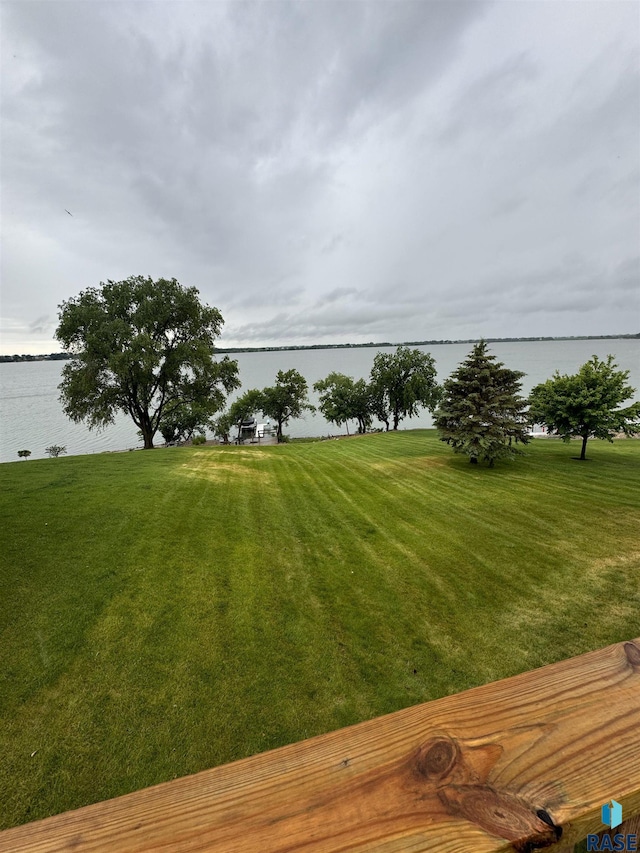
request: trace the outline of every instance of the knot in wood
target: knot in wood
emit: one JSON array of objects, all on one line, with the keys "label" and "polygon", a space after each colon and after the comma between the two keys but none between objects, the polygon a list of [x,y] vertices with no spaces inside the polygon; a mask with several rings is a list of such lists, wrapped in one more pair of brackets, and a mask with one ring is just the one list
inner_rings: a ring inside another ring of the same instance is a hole
[{"label": "knot in wood", "polygon": [[435,782],[441,781],[451,774],[451,772],[459,760],[460,754],[457,744],[452,739],[441,737],[428,742],[420,749],[416,763],[416,768],[419,774]]},{"label": "knot in wood", "polygon": [[527,852],[544,848],[554,844],[562,833],[561,828],[554,825],[550,818],[544,820],[527,804],[518,797],[506,792],[499,792],[486,785],[470,785],[466,786],[450,786],[442,789],[439,794],[441,801],[447,806],[450,813],[462,816],[491,834],[510,841],[518,851]]},{"label": "knot in wood", "polygon": [[627,660],[634,669],[640,669],[640,648],[633,642],[626,642],[624,645],[624,649]]}]

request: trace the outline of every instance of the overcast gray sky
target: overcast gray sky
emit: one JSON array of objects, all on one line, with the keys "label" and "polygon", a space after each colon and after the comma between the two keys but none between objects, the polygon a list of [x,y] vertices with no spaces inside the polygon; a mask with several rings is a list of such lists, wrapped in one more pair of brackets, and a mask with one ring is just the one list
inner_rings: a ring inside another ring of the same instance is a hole
[{"label": "overcast gray sky", "polygon": [[99,282],[139,274],[171,278],[198,288],[204,301],[221,309],[225,320],[222,342],[230,346],[468,338],[472,337],[633,333],[640,330],[640,6],[635,2],[481,2],[320,2],[189,2],[20,1],[2,3],[2,175],[1,346],[3,352],[53,352],[58,303]]}]

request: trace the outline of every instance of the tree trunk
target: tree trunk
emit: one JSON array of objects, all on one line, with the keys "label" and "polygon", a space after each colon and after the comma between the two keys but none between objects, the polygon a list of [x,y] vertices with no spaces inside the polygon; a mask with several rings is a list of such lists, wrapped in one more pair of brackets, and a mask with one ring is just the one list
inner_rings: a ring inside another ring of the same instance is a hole
[{"label": "tree trunk", "polygon": [[153,439],[154,435],[150,424],[146,418],[141,425],[141,431],[143,439],[144,445],[144,450],[150,449],[154,449]]},{"label": "tree trunk", "polygon": [[586,448],[588,439],[588,435],[583,435],[582,438],[582,447],[581,451],[580,460],[585,460],[586,458]]},{"label": "tree trunk", "polygon": [[154,449],[153,438],[154,438],[155,430],[153,429],[151,419],[147,411],[141,411],[138,415],[138,419],[134,418],[134,422],[139,426],[142,436],[144,444],[144,449]]},{"label": "tree trunk", "polygon": [[471,456],[470,459],[470,463],[473,464],[477,464],[478,462],[478,461],[477,457]]}]

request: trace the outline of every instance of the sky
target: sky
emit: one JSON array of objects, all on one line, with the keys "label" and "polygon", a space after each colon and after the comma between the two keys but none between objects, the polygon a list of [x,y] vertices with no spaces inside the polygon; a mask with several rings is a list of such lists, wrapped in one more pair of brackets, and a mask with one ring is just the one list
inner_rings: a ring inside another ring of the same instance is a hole
[{"label": "sky", "polygon": [[61,349],[54,336],[60,303],[101,282],[137,275],[170,278],[198,289],[203,301],[220,309],[225,321],[220,346],[249,346],[412,341],[486,337],[623,334],[640,332],[640,8],[635,1],[515,0],[461,2],[332,0],[229,2],[90,0],[22,0],[1,3],[1,167],[0,353],[47,353]]}]

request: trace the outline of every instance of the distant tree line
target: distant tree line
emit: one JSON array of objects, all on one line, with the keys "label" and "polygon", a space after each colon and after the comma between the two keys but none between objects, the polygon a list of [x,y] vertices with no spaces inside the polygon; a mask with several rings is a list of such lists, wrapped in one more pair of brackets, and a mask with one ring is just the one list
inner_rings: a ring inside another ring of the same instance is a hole
[{"label": "distant tree line", "polygon": [[57,352],[44,355],[22,355],[18,354],[10,355],[0,355],[0,363],[21,362],[29,362],[51,360],[51,361],[62,360],[66,360],[73,357],[70,353],[62,352]]},{"label": "distant tree line", "polygon": [[[384,342],[349,343],[301,345],[250,347],[228,347],[218,348],[218,352],[225,353],[260,352],[285,351],[312,350],[351,348],[366,348],[373,347],[378,348],[402,346],[429,346],[455,344],[471,344],[476,343],[478,339],[431,339],[418,341],[409,341],[400,343]],[[488,343],[533,342],[577,340],[606,340],[629,339],[640,339],[640,333],[630,334],[563,336],[498,337],[491,337],[483,339]]]},{"label": "distant tree line", "polygon": [[[432,339],[419,341],[411,341],[399,343],[381,342],[350,343],[301,345],[250,347],[216,347],[215,351],[220,354],[252,352],[315,350],[351,348],[379,348],[399,346],[429,346],[455,344],[467,344],[476,343],[476,339]],[[563,341],[568,340],[599,340],[640,339],[640,333],[634,334],[624,334],[580,336],[545,336],[489,338],[483,339],[488,343]],[[75,357],[70,352],[57,352],[43,355],[24,354],[0,355],[0,363],[12,362],[54,360],[64,360]]]},{"label": "distant tree line", "polygon": [[[237,363],[225,355],[217,361],[215,343],[224,321],[219,311],[201,303],[196,288],[184,288],[174,279],[153,280],[139,276],[118,282],[108,281],[61,304],[56,337],[66,352],[50,356],[72,359],[62,370],[61,399],[65,413],[76,422],[85,421],[91,429],[110,425],[119,411],[129,415],[138,428],[146,449],[152,449],[158,431],[167,443],[188,440],[201,442],[204,431],[211,428],[224,440],[259,413],[275,422],[278,441],[285,441],[284,427],[311,410],[306,379],[296,370],[278,371],[274,386],[248,390],[223,411],[228,395],[241,387]],[[528,400],[520,396],[522,372],[510,370],[489,354],[485,340],[476,343],[469,355],[441,386],[437,384],[435,362],[430,354],[401,345],[393,352],[377,352],[368,381],[333,372],[313,385],[319,396],[319,408],[326,420],[348,430],[350,420],[362,434],[378,421],[388,432],[426,407],[432,414],[441,439],[474,464],[512,458],[531,440],[531,424],[538,423],[565,440],[582,438],[581,460],[585,458],[588,437],[612,439],[618,433],[633,435],[640,432],[640,403],[621,407],[635,392],[627,383],[628,371],[618,371],[611,355],[604,362],[594,356],[573,376],[558,375],[534,388]]]}]

